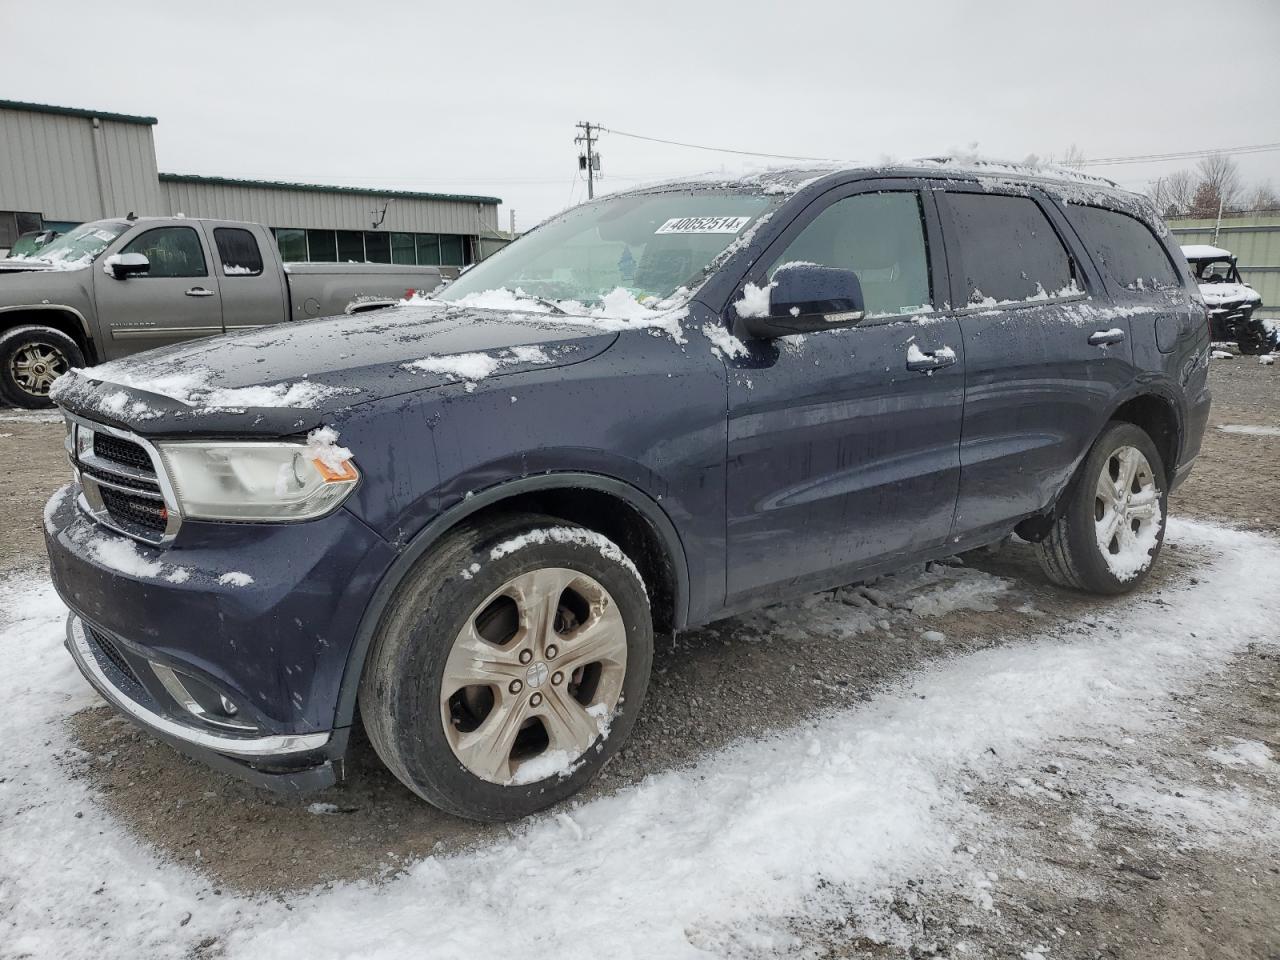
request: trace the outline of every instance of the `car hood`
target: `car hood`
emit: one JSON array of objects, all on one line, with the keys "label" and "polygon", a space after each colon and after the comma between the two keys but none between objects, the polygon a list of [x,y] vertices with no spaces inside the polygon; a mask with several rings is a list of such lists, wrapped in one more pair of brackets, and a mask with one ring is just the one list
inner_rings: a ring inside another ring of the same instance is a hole
[{"label": "car hood", "polygon": [[286,324],[167,347],[67,374],[56,382],[52,397],[67,411],[157,437],[193,434],[287,435],[315,427],[338,409],[453,383],[470,393],[488,379],[572,364],[603,353],[619,336],[584,319],[431,304]]}]

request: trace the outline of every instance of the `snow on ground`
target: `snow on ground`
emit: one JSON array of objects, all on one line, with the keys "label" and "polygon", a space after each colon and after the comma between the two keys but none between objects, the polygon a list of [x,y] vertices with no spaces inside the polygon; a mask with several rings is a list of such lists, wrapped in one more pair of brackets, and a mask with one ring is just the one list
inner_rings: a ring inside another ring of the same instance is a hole
[{"label": "snow on ground", "polygon": [[61,412],[56,410],[30,410],[11,408],[9,409],[0,409],[0,422],[37,423],[60,423],[63,419]]},{"label": "snow on ground", "polygon": [[[805,726],[708,755],[691,768],[656,772],[639,785],[533,819],[491,845],[445,857],[427,857],[390,880],[335,885],[279,900],[214,891],[202,876],[156,858],[105,812],[68,768],[100,761],[77,752],[61,720],[94,700],[62,651],[61,606],[47,584],[18,577],[0,586],[0,691],[9,707],[0,797],[0,943],[17,955],[76,957],[183,957],[205,938],[218,937],[227,959],[289,956],[362,958],[486,956],[517,942],[525,957],[702,957],[744,950],[789,954],[795,944],[785,922],[855,908],[850,922],[883,937],[872,905],[908,878],[927,877],[982,905],[1001,879],[974,870],[968,846],[993,828],[967,794],[975,783],[1000,783],[1016,767],[1051,757],[1063,736],[1119,743],[1156,729],[1171,693],[1188,688],[1251,643],[1277,644],[1272,586],[1280,576],[1280,545],[1262,536],[1174,519],[1169,540],[1207,557],[1195,576],[1163,587],[1159,605],[1137,601],[1101,607],[1038,636],[936,662],[866,703],[828,714]],[[1164,791],[1159,783],[1133,783],[1130,798],[1136,808],[1208,830],[1236,829],[1253,844],[1280,843],[1280,825],[1239,802]],[[938,602],[938,610],[998,599],[1000,579],[979,575],[968,596]],[[760,628],[809,615],[812,598],[764,611],[745,623]],[[834,632],[843,607],[856,627],[877,614],[854,601],[856,588],[845,588],[851,603],[825,603]],[[1222,763],[1272,760],[1249,744],[1223,744]],[[928,590],[951,590],[966,579],[962,568],[935,577]],[[1233,598],[1230,618],[1221,615],[1225,587]]]},{"label": "snow on ground", "polygon": [[1261,426],[1253,425],[1219,424],[1216,429],[1228,433],[1258,436],[1280,437],[1280,427]]}]

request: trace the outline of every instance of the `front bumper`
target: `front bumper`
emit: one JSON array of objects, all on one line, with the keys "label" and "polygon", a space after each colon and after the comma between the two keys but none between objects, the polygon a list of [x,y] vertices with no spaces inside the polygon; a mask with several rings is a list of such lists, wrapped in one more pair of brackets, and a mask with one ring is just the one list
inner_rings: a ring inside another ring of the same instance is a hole
[{"label": "front bumper", "polygon": [[125,673],[92,638],[83,620],[74,613],[68,615],[66,647],[85,678],[108,703],[135,723],[187,755],[226,772],[232,773],[260,786],[276,790],[301,792],[328,787],[341,778],[341,758],[345,745],[345,730],[263,736],[222,734],[173,720],[144,686]]}]

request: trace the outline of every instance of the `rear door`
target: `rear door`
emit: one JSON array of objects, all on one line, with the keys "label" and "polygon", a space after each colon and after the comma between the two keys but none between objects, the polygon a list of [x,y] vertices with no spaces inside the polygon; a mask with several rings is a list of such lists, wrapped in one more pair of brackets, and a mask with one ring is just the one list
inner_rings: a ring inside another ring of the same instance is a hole
[{"label": "rear door", "polygon": [[216,277],[210,272],[213,259],[197,223],[186,224],[143,227],[112,253],[142,253],[151,264],[148,272],[120,280],[98,268],[93,271],[94,294],[100,323],[107,336],[105,348],[108,358],[188,339],[222,333],[222,308]]},{"label": "rear door", "polygon": [[960,304],[966,368],[960,488],[953,537],[957,550],[1051,504],[1107,417],[1114,398],[1133,378],[1128,318],[1104,314],[1092,301],[1092,294],[1107,299],[1090,264],[1070,250],[1070,227],[1053,201],[1035,191],[1013,187],[1005,193],[973,185],[948,183],[935,188],[947,249],[953,302]]},{"label": "rear door", "polygon": [[222,304],[223,325],[227,332],[273,324],[286,319],[286,296],[284,275],[272,251],[263,249],[261,230],[252,230],[241,224],[206,221],[202,224],[214,253]]},{"label": "rear door", "polygon": [[908,556],[941,543],[950,530],[958,486],[963,364],[959,323],[945,311],[946,282],[936,215],[915,181],[880,181],[837,188],[808,207],[768,249],[746,280],[762,287],[782,264],[799,261],[856,270],[869,314],[859,325],[771,341],[752,340],[741,354],[725,357],[729,370],[727,529],[729,606],[742,606],[767,596],[842,582],[852,573],[886,558]]}]

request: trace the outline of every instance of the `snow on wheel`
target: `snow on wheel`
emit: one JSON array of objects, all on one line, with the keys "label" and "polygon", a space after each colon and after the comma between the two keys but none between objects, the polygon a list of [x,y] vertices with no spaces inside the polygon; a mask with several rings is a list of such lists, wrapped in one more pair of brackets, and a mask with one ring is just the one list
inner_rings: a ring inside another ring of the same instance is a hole
[{"label": "snow on wheel", "polygon": [[493,518],[457,529],[407,576],[378,628],[360,686],[361,715],[377,754],[406,786],[441,809],[473,820],[515,819],[564,799],[589,782],[625,740],[644,698],[652,656],[652,621],[644,582],[631,560],[617,545],[596,532],[546,517],[519,515]]},{"label": "snow on wheel", "polygon": [[1118,594],[1132,589],[1150,573],[1162,545],[1167,511],[1167,494],[1164,464],[1148,433],[1132,423],[1113,422],[1101,433],[1057,507],[1057,516],[1047,535],[1036,546],[1041,565],[1050,579],[1061,585],[1103,594]]}]

